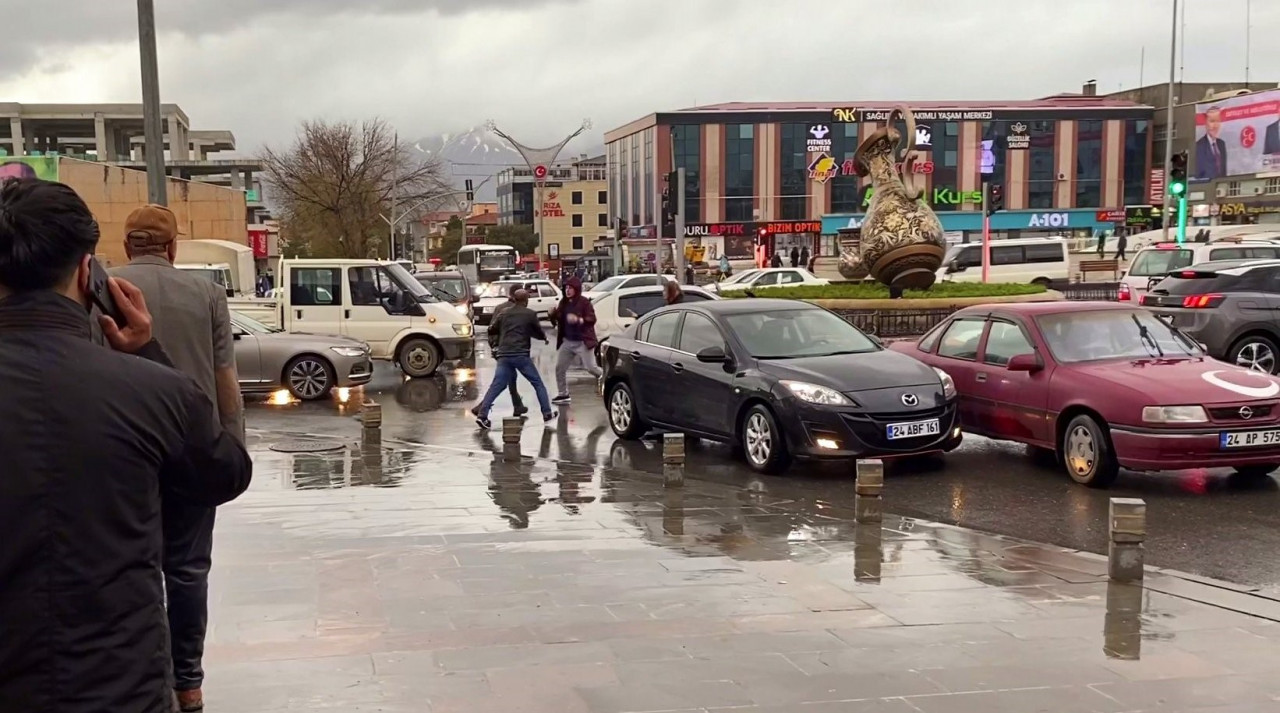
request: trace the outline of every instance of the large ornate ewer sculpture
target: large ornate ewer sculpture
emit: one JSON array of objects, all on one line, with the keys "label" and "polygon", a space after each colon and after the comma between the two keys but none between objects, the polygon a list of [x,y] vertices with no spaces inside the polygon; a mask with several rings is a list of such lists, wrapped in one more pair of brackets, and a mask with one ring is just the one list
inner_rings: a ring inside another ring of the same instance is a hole
[{"label": "large ornate ewer sculpture", "polygon": [[[935,213],[922,199],[925,187],[916,185],[913,165],[917,158],[914,145],[916,125],[912,111],[901,106],[894,109],[887,123],[861,143],[854,158],[858,174],[871,177],[873,194],[861,228],[859,251],[862,264],[873,278],[890,287],[891,293],[896,295],[905,289],[926,289],[932,286],[947,248],[941,224]],[[906,120],[906,145],[898,152],[903,138],[892,123],[899,114]]]}]

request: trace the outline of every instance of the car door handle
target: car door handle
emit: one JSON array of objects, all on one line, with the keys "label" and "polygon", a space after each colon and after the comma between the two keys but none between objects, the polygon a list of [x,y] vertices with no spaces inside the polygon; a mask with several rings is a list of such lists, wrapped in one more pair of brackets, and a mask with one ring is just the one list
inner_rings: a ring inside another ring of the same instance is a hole
[{"label": "car door handle", "polygon": [[683,364],[677,362],[672,364],[671,366],[674,372],[678,374],[683,372],[685,367],[684,368]]},{"label": "car door handle", "polygon": [[975,378],[977,382],[987,382],[987,373],[977,373]]},{"label": "car door handle", "polygon": [[303,317],[303,313],[301,309],[299,309],[295,310],[296,319],[300,319]]},{"label": "car door handle", "polygon": [[346,309],[345,311],[344,309],[344,318],[346,319],[350,319],[351,317],[351,313],[350,309]]},{"label": "car door handle", "polygon": [[638,360],[642,358],[641,352],[637,351],[631,351],[630,355],[634,360]]}]

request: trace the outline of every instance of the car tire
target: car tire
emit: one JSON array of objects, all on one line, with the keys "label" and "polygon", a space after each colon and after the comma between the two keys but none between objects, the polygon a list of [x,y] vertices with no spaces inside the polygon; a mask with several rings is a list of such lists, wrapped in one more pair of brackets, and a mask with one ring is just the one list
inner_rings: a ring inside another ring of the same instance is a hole
[{"label": "car tire", "polygon": [[639,440],[650,428],[640,416],[633,391],[626,382],[617,382],[607,392],[606,408],[610,426],[617,437],[628,440]]},{"label": "car tire", "polygon": [[1061,455],[1066,472],[1075,482],[1094,488],[1106,488],[1114,482],[1120,470],[1108,436],[1102,425],[1092,416],[1082,414],[1072,419],[1064,430]]},{"label": "car tire", "polygon": [[1030,284],[1042,286],[1049,290],[1051,284],[1051,280],[1042,277],[1032,280]]},{"label": "car tire", "polygon": [[403,372],[411,378],[425,378],[434,375],[442,360],[439,348],[429,340],[422,338],[412,338],[400,346],[397,362]]},{"label": "car tire", "polygon": [[1273,472],[1280,468],[1280,463],[1265,464],[1235,467],[1235,474],[1243,478],[1251,480],[1256,479],[1260,480],[1264,478],[1270,477]]},{"label": "car tire", "polygon": [[1227,361],[1242,367],[1275,375],[1280,367],[1280,350],[1274,340],[1262,335],[1250,335],[1239,340],[1229,349]]},{"label": "car tire", "polygon": [[789,467],[791,458],[782,432],[771,410],[762,404],[755,404],[744,415],[740,431],[739,446],[749,467],[758,472],[768,474],[777,474]]},{"label": "car tire", "polygon": [[329,395],[336,381],[334,369],[328,361],[321,357],[313,355],[302,355],[291,360],[283,370],[282,378],[285,388],[296,398],[302,401],[318,400]]}]

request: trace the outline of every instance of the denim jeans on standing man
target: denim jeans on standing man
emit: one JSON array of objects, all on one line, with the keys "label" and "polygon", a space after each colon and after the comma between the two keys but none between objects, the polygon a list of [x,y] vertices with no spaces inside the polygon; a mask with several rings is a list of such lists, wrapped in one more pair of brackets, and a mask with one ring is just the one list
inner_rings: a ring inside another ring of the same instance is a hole
[{"label": "denim jeans on standing man", "polygon": [[498,356],[495,376],[477,410],[477,415],[482,418],[487,418],[494,402],[501,393],[515,383],[517,374],[523,375],[533,386],[544,417],[552,415],[552,408],[547,390],[533,361],[527,353],[516,356]]}]

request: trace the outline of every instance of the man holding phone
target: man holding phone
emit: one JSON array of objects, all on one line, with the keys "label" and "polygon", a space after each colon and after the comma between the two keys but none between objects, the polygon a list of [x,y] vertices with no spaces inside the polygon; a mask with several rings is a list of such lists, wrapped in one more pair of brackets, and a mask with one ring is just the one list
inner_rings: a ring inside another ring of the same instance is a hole
[{"label": "man holding phone", "polygon": [[[154,337],[170,356],[178,370],[195,380],[216,408],[213,412],[225,431],[244,437],[243,411],[236,370],[233,337],[225,290],[206,278],[175,268],[178,230],[176,216],[165,206],[147,205],[134,210],[126,219],[124,248],[131,262],[112,273],[136,285],[151,303]],[[207,624],[208,576],[210,572],[215,509],[164,501],[164,570],[176,689],[182,712],[202,710],[202,657]]]},{"label": "man holding phone", "polygon": [[177,372],[152,335],[152,319],[141,291],[123,279],[107,282],[111,305],[98,304],[119,318],[102,317],[98,322],[110,350],[90,342],[90,307],[107,299],[91,296],[103,277],[92,256],[98,241],[98,227],[86,204],[66,185],[34,179],[0,181],[0,384],[0,451],[6,459],[0,484],[0,623],[0,708],[18,711],[170,713],[175,697],[164,606],[161,501],[210,508],[235,498],[249,485],[252,463],[239,439],[223,430],[209,399],[192,379]]}]

